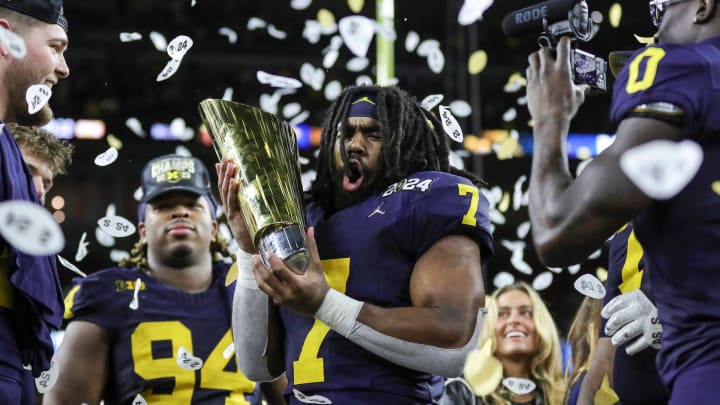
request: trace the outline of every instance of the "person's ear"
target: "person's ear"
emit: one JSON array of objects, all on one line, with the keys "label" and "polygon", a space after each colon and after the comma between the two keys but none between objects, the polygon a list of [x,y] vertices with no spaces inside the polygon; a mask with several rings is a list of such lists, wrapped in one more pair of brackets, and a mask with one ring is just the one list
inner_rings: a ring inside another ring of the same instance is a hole
[{"label": "person's ear", "polygon": [[698,24],[703,24],[708,22],[715,16],[716,0],[699,0],[699,4],[693,19],[693,23]]},{"label": "person's ear", "polygon": [[144,222],[140,222],[138,225],[138,233],[140,237],[140,241],[143,245],[147,244],[146,235],[146,228]]}]

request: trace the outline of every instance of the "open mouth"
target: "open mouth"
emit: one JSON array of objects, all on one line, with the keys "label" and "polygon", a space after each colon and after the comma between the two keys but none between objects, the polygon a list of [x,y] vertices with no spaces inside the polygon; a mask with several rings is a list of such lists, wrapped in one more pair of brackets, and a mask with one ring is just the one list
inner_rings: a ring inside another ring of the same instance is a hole
[{"label": "open mouth", "polygon": [[357,190],[361,187],[363,180],[363,173],[361,165],[358,161],[353,159],[353,160],[348,161],[343,179],[343,189],[346,191],[353,192]]},{"label": "open mouth", "polygon": [[518,331],[513,331],[508,333],[503,337],[508,338],[523,338],[527,335],[523,333]]}]

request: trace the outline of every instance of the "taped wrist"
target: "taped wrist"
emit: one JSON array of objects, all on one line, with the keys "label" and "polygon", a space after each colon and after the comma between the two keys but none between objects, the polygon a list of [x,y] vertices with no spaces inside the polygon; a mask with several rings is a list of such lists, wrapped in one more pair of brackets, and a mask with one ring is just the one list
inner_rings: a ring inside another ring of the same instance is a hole
[{"label": "taped wrist", "polygon": [[236,255],[237,279],[237,287],[243,287],[258,290],[259,288],[252,272],[252,260],[251,262],[252,255],[244,251],[239,250]]},{"label": "taped wrist", "polygon": [[358,315],[364,303],[354,299],[331,288],[330,287],[321,305],[316,312],[314,317],[329,326],[342,336],[347,337],[356,321]]}]

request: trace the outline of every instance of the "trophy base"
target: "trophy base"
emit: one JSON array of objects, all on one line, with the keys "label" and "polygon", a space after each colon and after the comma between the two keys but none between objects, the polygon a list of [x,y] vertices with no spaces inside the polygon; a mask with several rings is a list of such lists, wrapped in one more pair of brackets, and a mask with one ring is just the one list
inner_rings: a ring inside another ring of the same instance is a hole
[{"label": "trophy base", "polygon": [[306,245],[303,231],[299,225],[292,225],[272,230],[268,232],[260,238],[259,249],[260,255],[267,269],[271,269],[268,258],[271,252],[297,271],[303,273],[306,271],[309,261],[309,252]]}]

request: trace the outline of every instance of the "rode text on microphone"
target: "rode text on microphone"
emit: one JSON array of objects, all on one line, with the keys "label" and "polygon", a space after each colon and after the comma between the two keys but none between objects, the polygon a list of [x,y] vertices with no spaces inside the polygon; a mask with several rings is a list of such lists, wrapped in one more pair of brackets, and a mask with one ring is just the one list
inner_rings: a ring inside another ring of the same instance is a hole
[{"label": "rode text on microphone", "polygon": [[518,10],[507,15],[503,21],[503,30],[508,37],[519,36],[524,34],[541,32],[538,38],[538,44],[543,47],[548,47],[554,50],[560,37],[567,35],[573,38],[570,57],[574,83],[588,85],[594,90],[606,91],[607,85],[607,62],[603,59],[577,48],[578,41],[587,42],[593,38],[597,31],[595,23],[591,17],[588,5],[585,0],[548,0],[543,2]]}]

